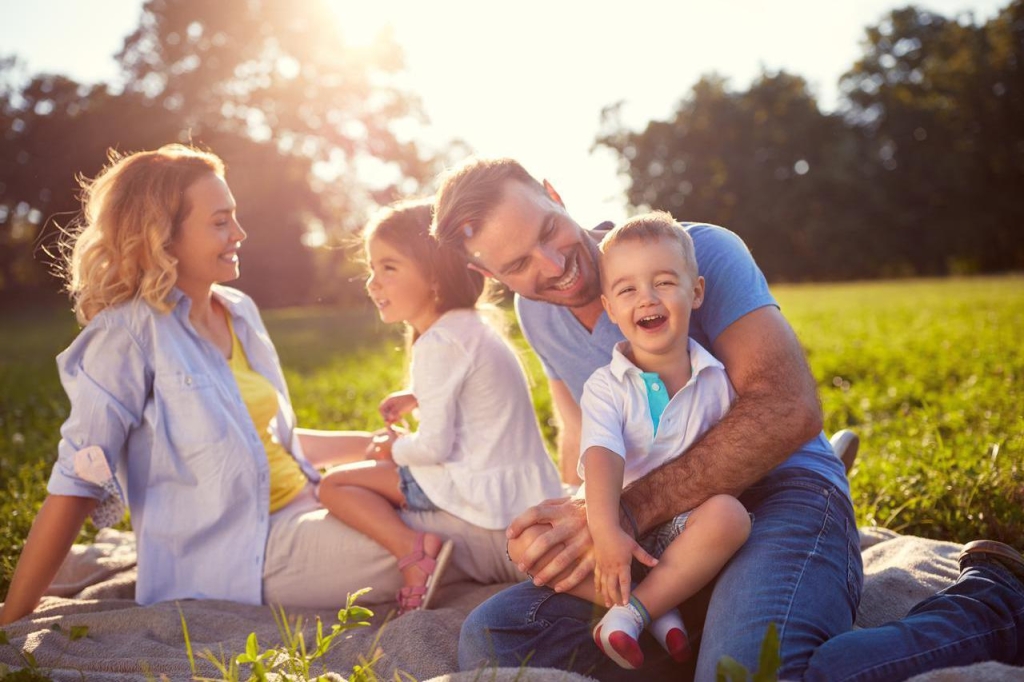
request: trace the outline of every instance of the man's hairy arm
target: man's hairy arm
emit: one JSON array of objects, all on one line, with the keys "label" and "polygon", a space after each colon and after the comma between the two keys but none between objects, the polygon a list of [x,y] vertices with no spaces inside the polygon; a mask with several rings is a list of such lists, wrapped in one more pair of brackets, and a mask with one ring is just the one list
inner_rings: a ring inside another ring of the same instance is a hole
[{"label": "man's hairy arm", "polygon": [[623,501],[633,513],[640,532],[644,532],[719,493],[738,495],[784,460],[801,445],[819,433],[822,427],[822,415],[815,382],[794,332],[779,310],[773,306],[766,306],[747,314],[729,326],[714,342],[712,352],[725,366],[738,396],[728,414],[683,455],[671,461],[630,485],[623,493]]},{"label": "man's hairy arm", "polygon": [[[715,341],[712,351],[723,363],[739,396],[726,417],[685,453],[630,485],[622,494],[623,505],[633,513],[635,526],[623,510],[619,516],[624,530],[644,532],[718,493],[738,495],[822,430],[821,410],[815,383],[795,334],[777,308],[768,306],[754,311],[733,322]],[[595,566],[593,544],[587,525],[585,501],[577,499],[550,500],[526,510],[509,525],[508,536],[513,539],[533,524],[547,524],[551,528],[539,536],[523,554],[520,565],[533,574],[535,585],[550,585],[557,591],[567,591],[589,576]]]}]

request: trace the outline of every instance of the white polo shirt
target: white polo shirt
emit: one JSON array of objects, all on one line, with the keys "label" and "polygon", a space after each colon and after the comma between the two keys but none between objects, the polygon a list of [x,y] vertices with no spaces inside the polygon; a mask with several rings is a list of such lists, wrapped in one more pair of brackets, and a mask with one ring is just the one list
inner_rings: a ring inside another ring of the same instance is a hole
[{"label": "white polo shirt", "polygon": [[[657,409],[657,392],[666,390],[664,384],[649,373],[644,373],[624,355],[629,343],[625,341],[616,344],[610,364],[596,370],[585,384],[581,401],[582,417],[581,450],[578,473],[583,478],[586,449],[600,445],[625,459],[624,487],[664,463],[679,456],[725,415],[736,397],[723,365],[698,343],[690,338],[691,379],[669,400],[660,416]],[[652,414],[652,397],[656,408]]]}]

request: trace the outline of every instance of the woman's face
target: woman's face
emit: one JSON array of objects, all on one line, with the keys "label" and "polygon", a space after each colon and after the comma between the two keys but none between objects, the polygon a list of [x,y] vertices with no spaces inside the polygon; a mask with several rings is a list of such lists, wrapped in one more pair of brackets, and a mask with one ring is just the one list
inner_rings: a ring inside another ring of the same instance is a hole
[{"label": "woman's face", "polygon": [[370,275],[366,285],[368,294],[378,309],[382,321],[387,323],[406,322],[421,334],[438,318],[437,307],[433,287],[417,263],[383,239],[372,237],[366,246]]},{"label": "woman's face", "polygon": [[236,218],[236,203],[225,180],[212,172],[195,181],[185,192],[185,199],[190,209],[177,234],[167,251],[177,259],[177,286],[188,293],[210,288],[214,283],[230,282],[239,276],[238,250],[246,235]]}]

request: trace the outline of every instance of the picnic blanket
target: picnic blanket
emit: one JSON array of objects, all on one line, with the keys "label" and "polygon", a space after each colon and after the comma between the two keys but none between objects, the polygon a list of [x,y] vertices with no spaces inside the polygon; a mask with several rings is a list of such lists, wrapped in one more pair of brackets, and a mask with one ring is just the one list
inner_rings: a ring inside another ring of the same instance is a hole
[{"label": "picnic blanket", "polygon": [[[91,545],[76,545],[35,614],[4,628],[10,644],[0,646],[0,662],[15,667],[25,665],[18,652],[28,650],[40,667],[56,680],[85,680],[190,679],[192,674],[180,620],[185,619],[199,675],[217,677],[215,666],[198,656],[204,649],[224,658],[243,652],[249,633],[256,633],[261,649],[281,642],[270,607],[209,600],[158,604],[142,607],[133,602],[135,571],[134,535],[106,528]],[[390,619],[378,608],[371,627],[358,628],[341,638],[322,660],[325,668],[347,678],[356,663],[375,658],[374,669],[381,678],[393,679],[396,672],[431,682],[509,681],[581,682],[591,678],[561,671],[506,669],[457,674],[457,641],[461,623],[471,609],[507,585],[483,586],[459,582],[439,589],[435,608]],[[952,582],[958,576],[957,557],[960,545],[901,535],[881,529],[861,529],[865,584],[857,621],[858,627],[869,627],[902,617],[914,604]],[[937,671],[914,678],[915,682],[943,682],[966,679],[996,682],[1024,681],[1024,669],[993,662]],[[309,624],[319,615],[327,629],[337,620],[335,611],[290,610],[289,616],[303,616]],[[75,625],[88,626],[88,635],[74,639],[68,635]],[[307,642],[312,639],[313,627],[305,627]]]}]

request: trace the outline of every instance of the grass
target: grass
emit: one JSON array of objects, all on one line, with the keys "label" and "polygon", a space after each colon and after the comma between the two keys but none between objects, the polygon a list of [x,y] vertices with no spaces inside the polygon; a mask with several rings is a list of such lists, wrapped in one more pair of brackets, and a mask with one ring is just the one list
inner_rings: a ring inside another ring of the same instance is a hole
[{"label": "grass", "polygon": [[[775,295],[806,348],[814,377],[818,379],[828,433],[847,427],[856,429],[862,439],[861,454],[850,477],[859,522],[924,536],[961,542],[981,536],[1017,544],[1024,535],[1024,432],[1024,277],[936,280],[774,287]],[[4,314],[0,334],[0,594],[4,594],[19,551],[43,496],[67,406],[52,359],[74,337],[77,328],[69,312],[34,311]],[[406,367],[402,335],[376,322],[371,312],[310,308],[268,311],[264,318],[280,352],[300,424],[325,428],[376,428],[376,405],[385,394],[402,387]],[[534,381],[534,401],[549,444],[554,435],[550,398],[534,355],[522,354]]]}]

